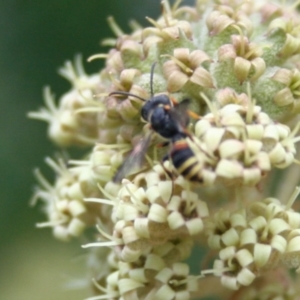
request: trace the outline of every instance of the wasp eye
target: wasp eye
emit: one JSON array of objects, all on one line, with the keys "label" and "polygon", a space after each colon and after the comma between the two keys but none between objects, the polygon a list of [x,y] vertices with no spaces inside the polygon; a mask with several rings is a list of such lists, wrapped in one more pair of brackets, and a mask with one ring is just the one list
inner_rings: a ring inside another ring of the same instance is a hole
[{"label": "wasp eye", "polygon": [[152,98],[150,101],[149,99],[141,109],[141,115],[144,120],[149,122],[149,118],[150,112],[152,112],[155,107],[154,102],[153,104]]}]

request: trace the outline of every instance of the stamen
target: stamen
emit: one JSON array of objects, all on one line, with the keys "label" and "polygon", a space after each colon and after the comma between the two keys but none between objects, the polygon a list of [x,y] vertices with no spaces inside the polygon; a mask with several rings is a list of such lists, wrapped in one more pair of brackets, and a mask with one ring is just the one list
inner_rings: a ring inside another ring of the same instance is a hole
[{"label": "stamen", "polygon": [[105,108],[103,107],[98,106],[100,107],[87,107],[79,109],[78,108],[75,112],[75,114],[88,113],[95,113],[100,112],[105,110]]},{"label": "stamen", "polygon": [[83,200],[86,202],[91,202],[96,203],[109,205],[111,206],[115,206],[116,204],[110,200],[98,198],[84,198]]},{"label": "stamen", "polygon": [[81,160],[69,160],[68,163],[69,165],[80,166],[86,166],[90,165],[90,162],[89,161]]},{"label": "stamen", "polygon": [[105,295],[103,295],[91,297],[84,299],[87,300],[97,300],[108,299],[112,299],[118,297],[118,295],[113,295],[113,297],[110,293],[109,295],[107,294]]},{"label": "stamen", "polygon": [[249,100],[249,106],[246,113],[246,123],[250,124],[251,123],[253,122],[254,108],[254,107],[256,103],[255,99],[252,99],[251,91],[251,87],[249,81],[247,84],[247,93]]},{"label": "stamen", "polygon": [[97,143],[97,147],[101,149],[120,149],[124,148],[124,152],[129,151],[131,148],[132,147],[127,144],[107,144]]},{"label": "stamen", "polygon": [[300,188],[298,185],[298,188],[297,186],[289,199],[286,204],[286,208],[289,209],[291,208],[294,202],[298,196],[300,192]]},{"label": "stamen", "polygon": [[75,57],[74,61],[74,65],[75,69],[77,72],[77,73],[80,77],[85,76],[86,76],[85,70],[84,70],[82,62],[82,55],[78,54]]},{"label": "stamen", "polygon": [[116,22],[113,16],[109,16],[107,19],[107,21],[109,25],[109,26],[114,34],[118,37],[124,36],[125,35],[121,28],[119,26]]},{"label": "stamen", "polygon": [[49,123],[53,120],[53,116],[45,109],[43,108],[38,112],[29,112],[27,115],[27,117],[38,120],[44,121]]},{"label": "stamen", "polygon": [[42,174],[39,169],[35,169],[34,172],[34,174],[39,184],[46,190],[50,192],[54,190],[54,189],[51,184],[50,184]]},{"label": "stamen", "polygon": [[44,95],[45,103],[47,107],[53,114],[57,112],[58,110],[58,109],[55,105],[54,95],[52,93],[51,95],[51,90],[49,86],[48,86],[44,88]]},{"label": "stamen", "polygon": [[37,223],[36,226],[37,228],[41,228],[54,227],[62,224],[66,222],[66,219],[62,220],[54,222],[49,222]]},{"label": "stamen", "polygon": [[65,165],[64,164],[62,159],[59,159],[59,163],[55,162],[52,158],[48,157],[46,157],[45,160],[46,164],[52,168],[56,173],[62,176],[66,173],[67,169]]},{"label": "stamen", "polygon": [[106,198],[111,200],[110,201],[112,204],[109,205],[115,205],[115,203],[114,203],[116,200],[114,196],[110,194],[99,184],[97,184],[97,185],[99,189],[105,197],[108,197]]},{"label": "stamen", "polygon": [[156,21],[149,17],[146,17],[146,20],[149,22],[155,27],[159,29],[161,29],[161,27]]},{"label": "stamen", "polygon": [[113,247],[123,245],[123,243],[120,239],[119,241],[115,241],[101,242],[89,243],[81,246],[82,248],[99,247]]},{"label": "stamen", "polygon": [[91,56],[86,60],[89,62],[90,62],[96,59],[106,59],[110,56],[107,54],[102,53],[100,54],[96,54]]},{"label": "stamen", "polygon": [[172,12],[174,13],[178,8],[182,1],[183,0],[176,0],[172,7]]},{"label": "stamen", "polygon": [[129,27],[133,30],[131,31],[135,31],[142,30],[143,28],[143,26],[138,23],[139,22],[133,19],[129,21]]},{"label": "stamen", "polygon": [[114,240],[114,237],[105,232],[99,225],[98,223],[96,226],[96,227],[100,234],[104,237],[109,240]]},{"label": "stamen", "polygon": [[232,268],[228,267],[225,267],[221,269],[210,269],[199,272],[201,273],[200,277],[201,276],[205,277],[206,274],[212,274],[219,273],[223,273],[232,271]]},{"label": "stamen", "polygon": [[101,291],[104,293],[107,293],[107,290],[98,283],[95,278],[92,278],[92,281],[95,286]]},{"label": "stamen", "polygon": [[108,38],[101,40],[100,45],[106,47],[104,46],[109,47],[115,47],[116,43],[117,40],[113,38]]},{"label": "stamen", "polygon": [[188,67],[175,57],[171,55],[165,54],[167,55],[161,55],[161,57],[167,57],[174,61],[185,73],[192,74],[193,72],[193,70]]},{"label": "stamen", "polygon": [[87,136],[81,135],[77,135],[78,142],[79,141],[80,141],[87,144],[94,145],[96,142],[97,144],[98,139],[94,138],[88,138]]},{"label": "stamen", "polygon": [[165,24],[168,26],[170,26],[168,18],[168,15],[171,16],[171,10],[170,5],[168,0],[164,0],[161,2],[162,10],[162,14],[165,21]]},{"label": "stamen", "polygon": [[200,95],[207,105],[209,109],[212,113],[214,116],[215,121],[218,127],[219,125],[220,127],[220,122],[218,112],[217,114],[217,110],[214,104],[215,103],[212,103],[208,97],[202,92],[201,91]]}]

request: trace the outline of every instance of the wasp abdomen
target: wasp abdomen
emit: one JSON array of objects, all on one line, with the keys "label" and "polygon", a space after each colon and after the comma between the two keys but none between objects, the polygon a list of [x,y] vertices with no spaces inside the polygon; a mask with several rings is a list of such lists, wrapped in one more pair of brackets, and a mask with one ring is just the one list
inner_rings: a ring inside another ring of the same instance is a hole
[{"label": "wasp abdomen", "polygon": [[201,176],[201,172],[202,166],[198,160],[194,153],[189,146],[185,137],[184,139],[178,140],[174,142],[170,153],[170,157],[174,166],[178,173],[182,175],[186,179],[190,181],[202,182],[203,180]]}]

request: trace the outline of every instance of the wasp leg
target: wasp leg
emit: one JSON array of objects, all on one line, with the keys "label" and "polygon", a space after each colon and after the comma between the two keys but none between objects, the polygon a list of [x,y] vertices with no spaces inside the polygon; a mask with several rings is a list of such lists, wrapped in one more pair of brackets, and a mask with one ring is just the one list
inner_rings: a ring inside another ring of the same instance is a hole
[{"label": "wasp leg", "polygon": [[[156,145],[156,147],[161,148],[168,146],[169,146],[170,142],[169,141],[165,141],[165,142],[160,143]],[[164,161],[166,160],[168,159],[164,159]]]}]

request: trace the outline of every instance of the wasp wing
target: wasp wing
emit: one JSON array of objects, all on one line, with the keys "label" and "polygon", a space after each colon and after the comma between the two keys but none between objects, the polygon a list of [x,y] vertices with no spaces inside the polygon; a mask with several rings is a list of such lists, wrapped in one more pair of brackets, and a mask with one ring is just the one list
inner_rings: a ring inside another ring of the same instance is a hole
[{"label": "wasp wing", "polygon": [[124,162],[119,168],[114,176],[112,180],[116,183],[120,183],[122,180],[124,178],[131,173],[133,173],[138,169],[140,169],[145,159],[146,153],[147,150],[150,144],[152,136],[152,132],[149,132],[146,136],[139,141],[135,146]]},{"label": "wasp wing", "polygon": [[169,113],[172,119],[175,123],[179,132],[186,133],[186,127],[188,126],[190,118],[189,119],[188,109],[191,102],[189,99],[184,99],[179,103],[173,106],[169,111]]}]

